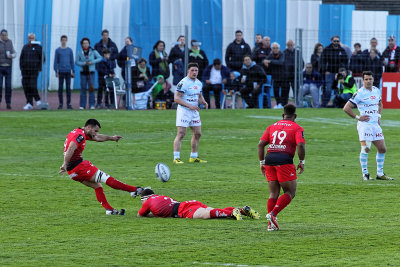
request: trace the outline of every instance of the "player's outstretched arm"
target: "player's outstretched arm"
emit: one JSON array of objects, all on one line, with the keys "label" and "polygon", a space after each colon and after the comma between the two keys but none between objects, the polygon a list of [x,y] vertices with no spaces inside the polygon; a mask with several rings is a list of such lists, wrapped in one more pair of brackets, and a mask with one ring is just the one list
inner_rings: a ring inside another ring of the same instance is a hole
[{"label": "player's outstretched arm", "polygon": [[74,152],[77,148],[77,144],[75,142],[71,142],[69,146],[67,151],[65,152],[64,157],[64,161],[61,167],[60,168],[59,174],[63,173],[67,171],[67,166],[71,159]]},{"label": "player's outstretched arm", "polygon": [[297,167],[297,170],[299,170],[299,174],[303,173],[304,169],[305,161],[305,144],[303,143],[298,143],[297,146],[297,150],[298,156],[300,161]]},{"label": "player's outstretched arm", "polygon": [[123,137],[118,135],[110,136],[109,136],[101,134],[97,134],[92,140],[96,141],[96,142],[113,141],[117,142]]}]

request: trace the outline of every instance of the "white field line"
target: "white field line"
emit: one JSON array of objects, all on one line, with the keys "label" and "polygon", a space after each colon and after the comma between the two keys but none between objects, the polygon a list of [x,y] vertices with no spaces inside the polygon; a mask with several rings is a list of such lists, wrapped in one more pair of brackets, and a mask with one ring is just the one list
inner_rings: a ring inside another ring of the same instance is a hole
[{"label": "white field line", "polygon": [[[297,121],[301,122],[303,121],[317,123],[323,124],[346,125],[356,125],[355,121],[350,119],[342,118],[333,119],[331,118],[316,117],[312,118],[298,118]],[[384,127],[400,127],[400,121],[386,120],[382,120],[382,124],[380,124]],[[282,117],[276,116],[249,116],[247,117],[263,119],[280,120],[282,119]]]},{"label": "white field line", "polygon": [[241,264],[225,263],[218,263],[202,262],[191,262],[194,264],[208,265],[217,266],[228,266],[245,267],[257,266],[264,267],[270,267],[267,265],[251,265]]}]

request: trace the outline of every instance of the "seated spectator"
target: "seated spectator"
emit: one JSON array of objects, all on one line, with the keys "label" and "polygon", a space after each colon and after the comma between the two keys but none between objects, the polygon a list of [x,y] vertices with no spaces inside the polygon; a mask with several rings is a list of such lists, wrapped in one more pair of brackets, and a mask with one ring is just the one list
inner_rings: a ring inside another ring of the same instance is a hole
[{"label": "seated spectator", "polygon": [[252,55],[252,58],[257,64],[261,65],[263,64],[263,60],[267,58],[271,52],[272,50],[270,46],[270,37],[266,36],[262,39],[261,45],[256,49],[254,49],[254,51]]},{"label": "seated spectator", "polygon": [[354,50],[350,59],[350,69],[352,72],[352,76],[355,77],[361,77],[362,75],[363,68],[365,64],[365,55],[362,53],[361,48],[361,44],[359,43],[355,43],[354,46]]},{"label": "seated spectator", "polygon": [[[163,76],[162,75],[158,75],[156,78],[156,84],[153,88],[151,92],[151,96],[154,104],[154,101],[159,93],[163,90],[163,86],[165,82],[165,80]],[[169,86],[171,85],[168,82]],[[154,105],[153,106],[154,108]]]},{"label": "seated spectator", "polygon": [[317,71],[313,70],[313,67],[311,63],[307,63],[305,69],[303,73],[303,85],[302,89],[303,97],[307,95],[311,94],[313,102],[313,104],[312,104],[314,108],[319,108],[320,106],[320,97],[319,90],[320,92],[320,87],[322,84],[322,76]]},{"label": "seated spectator", "polygon": [[382,75],[383,67],[382,69],[383,64],[379,57],[378,56],[377,50],[373,49],[370,49],[369,57],[367,58],[365,62],[364,71],[370,71],[373,73],[374,81],[373,86],[380,88],[380,82]]},{"label": "seated spectator", "polygon": [[385,72],[398,72],[399,68],[400,51],[400,47],[397,46],[395,38],[392,34],[388,39],[388,45],[387,47],[382,54],[382,56],[384,63],[385,68]]},{"label": "seated spectator", "polygon": [[224,94],[226,94],[226,93],[232,96],[234,93],[240,90],[240,86],[241,84],[239,79],[240,73],[236,71],[232,71],[231,73],[230,71],[230,77],[225,85],[225,89]]},{"label": "seated spectator", "polygon": [[150,70],[148,66],[147,67],[147,63],[146,59],[142,58],[141,58],[138,63],[139,64],[131,69],[132,75],[132,92],[134,93],[138,93],[146,91],[151,87],[152,76],[150,74]]},{"label": "seated spectator", "polygon": [[189,63],[197,63],[199,67],[198,68],[198,79],[201,80],[202,78],[202,74],[204,70],[208,65],[209,63],[206,55],[204,51],[200,49],[200,47],[201,43],[196,40],[193,39],[191,42],[191,49],[189,52]]},{"label": "seated spectator", "polygon": [[[103,55],[103,59],[98,63],[97,67],[98,73],[100,78],[103,78],[103,80],[107,77],[111,77],[111,78],[115,77],[115,71],[114,73],[115,64],[110,59],[111,55],[111,51],[107,48],[106,48],[102,50]],[[107,87],[105,91],[105,107],[108,108],[113,108],[111,107],[115,105],[114,93],[113,88]]]},{"label": "seated spectator", "polygon": [[132,38],[128,36],[128,37],[125,38],[125,45],[121,51],[119,53],[117,57],[117,63],[118,65],[121,69],[121,74],[124,80],[125,80],[125,70],[127,58],[129,57],[130,63],[132,68],[136,66],[136,59],[134,55],[133,54],[133,43]]},{"label": "seated spectator", "polygon": [[[168,81],[164,81],[162,85],[162,89],[156,96],[154,102],[161,101],[165,102],[166,104],[166,109],[171,109],[172,105],[174,101],[174,93],[171,92],[171,85]],[[155,104],[152,105],[155,106]]]},{"label": "seated spectator", "polygon": [[285,56],[280,50],[280,45],[275,42],[271,44],[272,52],[267,58],[264,62],[264,69],[266,73],[272,76],[274,92],[274,96],[276,100],[276,105],[273,109],[283,108],[285,102],[286,105],[289,97],[289,85],[286,80],[285,73]]},{"label": "seated spectator", "polygon": [[266,75],[262,67],[253,62],[250,55],[245,55],[243,61],[243,66],[241,70],[239,79],[242,86],[240,90],[240,94],[245,101],[249,108],[255,108],[258,101],[258,96],[261,92],[261,87],[266,81]]},{"label": "seated spectator", "polygon": [[226,84],[226,83],[229,78],[230,73],[227,67],[222,65],[220,59],[216,58],[218,59],[214,59],[213,64],[208,66],[204,71],[202,78],[204,82],[203,93],[203,97],[210,107],[210,97],[209,92],[212,91],[214,92],[215,105],[218,110],[220,107],[220,93],[222,89],[222,84]]},{"label": "seated spectator", "polygon": [[163,75],[163,77],[167,80],[170,75],[168,58],[167,53],[163,50],[165,50],[165,42],[160,40],[156,42],[156,43],[153,47],[153,51],[150,53],[149,58],[149,62],[152,67],[152,76],[155,77],[159,75]]},{"label": "seated spectator", "polygon": [[322,73],[321,60],[321,56],[324,48],[322,44],[320,43],[316,43],[313,54],[311,56],[311,63],[313,67],[313,70],[321,74]]},{"label": "seated spectator", "polygon": [[344,106],[351,97],[355,94],[357,90],[354,78],[350,75],[348,73],[346,69],[344,68],[340,68],[338,73],[335,76],[335,78],[332,84],[332,90],[336,90],[334,91],[337,92],[333,102],[335,107],[339,108],[343,108]]},{"label": "seated spectator", "polygon": [[169,60],[173,67],[172,69],[173,79],[173,85],[177,85],[184,77],[184,71],[185,49],[185,36],[181,35],[178,37],[177,44],[171,49],[170,53]]}]

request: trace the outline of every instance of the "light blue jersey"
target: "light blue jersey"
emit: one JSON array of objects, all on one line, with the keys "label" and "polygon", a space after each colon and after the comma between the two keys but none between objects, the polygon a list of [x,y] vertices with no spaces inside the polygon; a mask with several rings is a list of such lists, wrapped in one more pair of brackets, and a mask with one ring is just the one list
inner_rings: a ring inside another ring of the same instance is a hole
[{"label": "light blue jersey", "polygon": [[[198,106],[198,103],[199,97],[202,92],[202,82],[200,82],[197,78],[194,82],[191,78],[185,77],[178,83],[177,88],[176,90],[181,93],[183,93],[182,99],[187,103],[194,106]],[[178,106],[188,109],[187,107],[184,107],[180,105]]]},{"label": "light blue jersey", "polygon": [[373,86],[371,91],[363,87],[358,90],[349,101],[357,106],[360,113],[360,116],[365,115],[369,115],[369,121],[358,122],[361,123],[377,123],[379,118],[379,104],[381,100],[381,90]]}]

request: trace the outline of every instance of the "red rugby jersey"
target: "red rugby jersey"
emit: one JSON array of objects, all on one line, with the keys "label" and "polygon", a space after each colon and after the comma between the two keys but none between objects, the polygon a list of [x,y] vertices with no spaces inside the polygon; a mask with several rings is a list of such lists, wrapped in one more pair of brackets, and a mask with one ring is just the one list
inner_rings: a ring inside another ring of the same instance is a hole
[{"label": "red rugby jersey", "polygon": [[72,131],[68,134],[64,144],[64,156],[67,151],[71,142],[72,142],[76,143],[77,147],[72,156],[70,162],[71,163],[78,161],[82,161],[82,153],[85,148],[85,141],[87,140],[91,140],[91,138],[85,134],[84,130],[80,128],[77,128]]},{"label": "red rugby jersey", "polygon": [[171,217],[172,213],[173,206],[179,202],[167,196],[156,195],[152,195],[145,201],[142,207],[139,211],[140,216],[145,216],[151,212],[156,217]]}]

